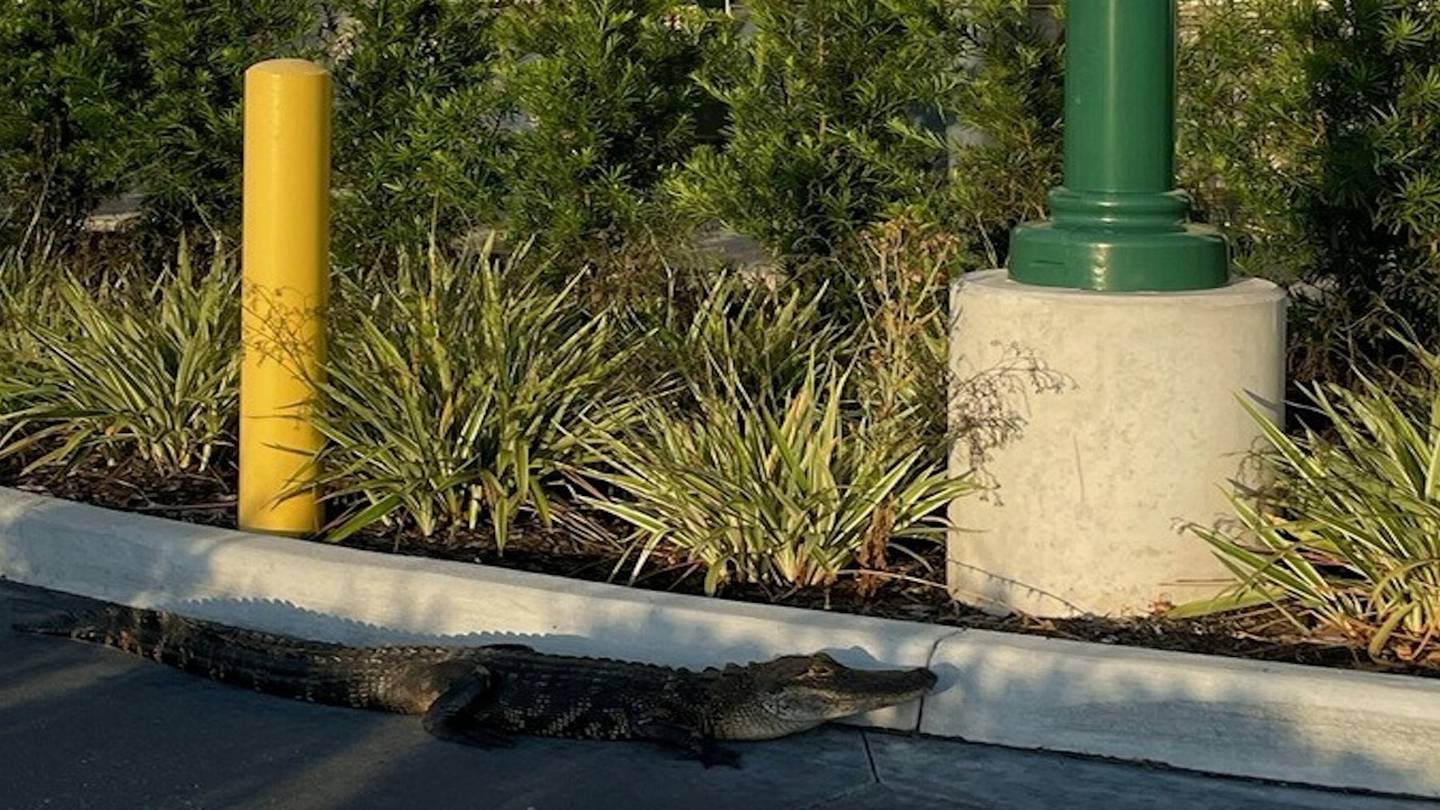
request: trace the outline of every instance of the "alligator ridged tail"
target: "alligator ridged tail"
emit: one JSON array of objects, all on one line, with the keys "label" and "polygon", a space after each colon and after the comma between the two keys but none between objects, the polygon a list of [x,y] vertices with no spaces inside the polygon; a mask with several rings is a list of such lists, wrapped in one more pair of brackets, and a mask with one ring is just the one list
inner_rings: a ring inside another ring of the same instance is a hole
[{"label": "alligator ridged tail", "polygon": [[12,627],[19,632],[62,636],[112,647],[185,668],[186,659],[219,652],[242,642],[277,648],[308,646],[306,642],[281,636],[273,636],[187,618],[161,611],[112,604],[89,610],[56,614],[16,623]]},{"label": "alligator ridged tail", "polygon": [[58,613],[13,623],[11,628],[18,632],[48,635],[70,636],[80,625],[82,621],[79,615],[72,613]]},{"label": "alligator ridged tail", "polygon": [[370,706],[375,697],[365,689],[364,669],[384,662],[375,648],[355,648],[254,631],[183,617],[166,612],[110,604],[97,610],[47,616],[14,624],[16,631],[65,637],[110,646],[213,679],[278,695],[338,705]]},{"label": "alligator ridged tail", "polygon": [[163,658],[172,636],[179,635],[178,631],[194,630],[204,623],[187,620],[159,611],[116,605],[107,605],[98,609],[54,614],[12,624],[16,631],[37,634],[62,636],[114,647],[149,657]]}]

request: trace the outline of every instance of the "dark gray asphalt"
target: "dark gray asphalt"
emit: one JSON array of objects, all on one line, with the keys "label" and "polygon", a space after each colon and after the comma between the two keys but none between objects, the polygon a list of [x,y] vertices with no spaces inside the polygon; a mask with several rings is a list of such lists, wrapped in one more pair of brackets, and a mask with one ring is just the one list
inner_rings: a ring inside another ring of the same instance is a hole
[{"label": "dark gray asphalt", "polygon": [[283,808],[293,810],[344,808],[506,808],[544,810],[631,809],[844,810],[995,808],[999,810],[1281,808],[1316,810],[1411,810],[1436,804],[1261,784],[1124,764],[832,727],[774,742],[739,745],[746,767],[706,769],[642,745],[525,739],[509,750],[478,750],[433,741],[413,719],[296,703],[207,682],[122,653],[62,640],[16,635],[8,629],[14,619],[75,604],[74,598],[0,581],[0,809],[9,810],[92,808]]}]

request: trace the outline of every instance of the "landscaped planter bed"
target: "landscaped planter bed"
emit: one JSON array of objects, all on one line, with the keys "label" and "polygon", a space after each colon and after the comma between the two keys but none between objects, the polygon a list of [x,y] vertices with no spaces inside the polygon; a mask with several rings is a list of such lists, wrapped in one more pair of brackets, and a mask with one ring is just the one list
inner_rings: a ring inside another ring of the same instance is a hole
[{"label": "landscaped planter bed", "polygon": [[[1089,642],[1440,678],[1440,667],[1376,662],[1340,642],[1324,643],[1300,636],[1277,610],[1264,606],[1237,613],[1177,620],[1158,615],[1127,618],[1088,616],[1052,620],[1021,615],[995,616],[951,599],[942,585],[943,553],[939,545],[916,549],[930,568],[899,554],[873,594],[861,596],[855,577],[842,577],[833,587],[778,592],[756,586],[727,586],[714,598],[751,602]],[[235,529],[234,470],[222,461],[218,471],[162,479],[135,465],[110,468],[98,464],[73,468],[66,474],[39,472],[20,477],[14,468],[0,472],[0,485],[115,509],[159,516],[208,526]],[[629,565],[616,568],[620,550],[560,528],[549,528],[522,523],[501,555],[486,532],[464,530],[428,540],[411,531],[364,531],[338,544],[343,547],[507,568],[598,582],[629,583]],[[703,573],[660,555],[632,584],[636,588],[702,596]]]}]

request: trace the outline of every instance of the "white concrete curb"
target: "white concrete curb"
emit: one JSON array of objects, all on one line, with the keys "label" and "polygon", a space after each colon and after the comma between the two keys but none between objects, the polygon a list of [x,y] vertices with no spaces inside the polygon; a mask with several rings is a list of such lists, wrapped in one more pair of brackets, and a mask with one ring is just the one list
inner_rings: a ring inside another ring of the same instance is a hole
[{"label": "white concrete curb", "polygon": [[1144,649],[969,629],[941,641],[931,665],[940,677],[936,692],[924,702],[921,732],[1023,748],[1036,748],[1157,762],[1195,770],[1329,786],[1440,797],[1440,770],[1433,767],[1440,753],[1440,680]]},{"label": "white concrete curb", "polygon": [[1313,784],[1440,797],[1440,769],[1431,768],[1440,753],[1440,681],[1074,642],[653,592],[482,566],[372,553],[131,514],[0,488],[0,577],[136,606],[159,607],[249,627],[349,643],[391,642],[448,636],[452,644],[518,640],[548,651],[701,666],[824,649],[857,666],[933,666],[941,687],[919,707],[911,705],[858,718],[859,724],[964,738],[971,741],[1158,762],[1184,768]]}]

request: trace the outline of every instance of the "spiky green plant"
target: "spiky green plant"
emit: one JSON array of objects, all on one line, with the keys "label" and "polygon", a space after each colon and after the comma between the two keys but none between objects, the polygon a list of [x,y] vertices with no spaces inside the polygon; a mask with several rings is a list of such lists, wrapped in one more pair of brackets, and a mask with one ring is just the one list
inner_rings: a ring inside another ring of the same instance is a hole
[{"label": "spiky green plant", "polygon": [[57,312],[24,320],[8,347],[6,379],[0,383],[0,398],[7,406],[0,418],[0,456],[34,455],[25,469],[71,463],[97,455],[112,463],[134,454],[160,472],[206,469],[217,448],[233,444],[238,392],[238,272],[218,249],[207,274],[196,275],[187,246],[182,242],[174,269],[166,269],[148,290],[95,291],[68,276],[60,277],[52,293]]},{"label": "spiky green plant", "polygon": [[42,245],[39,249],[11,248],[0,255],[0,413],[9,413],[25,407],[24,396],[29,392],[18,381],[23,377],[19,367],[35,356],[35,343],[27,328],[53,318],[58,310],[55,279],[61,275],[60,264],[54,260],[48,245]]},{"label": "spiky green plant", "polygon": [[617,372],[628,356],[607,316],[593,317],[579,306],[574,282],[558,290],[547,289],[539,280],[545,269],[525,260],[524,249],[503,262],[492,258],[490,244],[479,255],[451,261],[432,250],[426,258],[401,260],[390,273],[371,273],[364,284],[342,281],[336,334],[326,365],[315,423],[329,443],[318,458],[329,500],[361,496],[365,505],[343,516],[327,535],[337,541],[380,520],[411,522],[427,538],[443,527],[475,526],[487,515],[497,548],[503,549],[514,517],[528,510],[548,522],[558,472],[587,460],[585,442],[594,430],[622,428],[628,412]]},{"label": "spiky green plant", "polygon": [[1275,602],[1304,629],[1306,614],[1322,627],[1366,648],[1371,655],[1415,659],[1434,649],[1440,629],[1440,356],[1411,346],[1427,376],[1418,380],[1356,372],[1354,386],[1316,385],[1307,391],[1310,402],[1331,428],[1290,436],[1256,412],[1269,446],[1264,458],[1275,479],[1273,502],[1267,509],[1237,497],[1236,509],[1243,532],[1194,527],[1240,580],[1226,600],[1258,594]]},{"label": "spiky green plant", "polygon": [[940,505],[971,490],[972,485],[924,462],[925,448],[901,442],[875,442],[875,424],[843,412],[844,375],[833,373],[821,383],[813,370],[778,409],[738,394],[731,398],[706,397],[698,415],[678,414],[660,407],[646,407],[642,427],[623,433],[606,432],[599,454],[609,468],[593,475],[615,487],[624,498],[590,498],[588,503],[636,527],[640,540],[633,570],[637,573],[660,545],[680,552],[706,570],[705,589],[712,594],[724,581],[752,582],[785,587],[829,584],[864,552],[875,558],[892,537],[931,537],[944,528],[930,517]]},{"label": "spiky green plant", "polygon": [[63,274],[62,263],[54,249],[54,242],[44,242],[28,248],[15,247],[0,253],[0,341],[1,351],[13,352],[17,343],[25,343],[25,323],[52,317],[56,314],[56,280]]},{"label": "spiky green plant", "polygon": [[695,398],[720,397],[738,389],[766,402],[786,395],[804,379],[807,369],[814,367],[817,348],[825,358],[841,354],[848,339],[844,329],[821,311],[824,290],[811,294],[794,285],[786,289],[771,289],[761,282],[730,272],[716,278],[689,316],[671,314],[670,322],[658,329],[650,342],[661,371],[675,371]]}]

